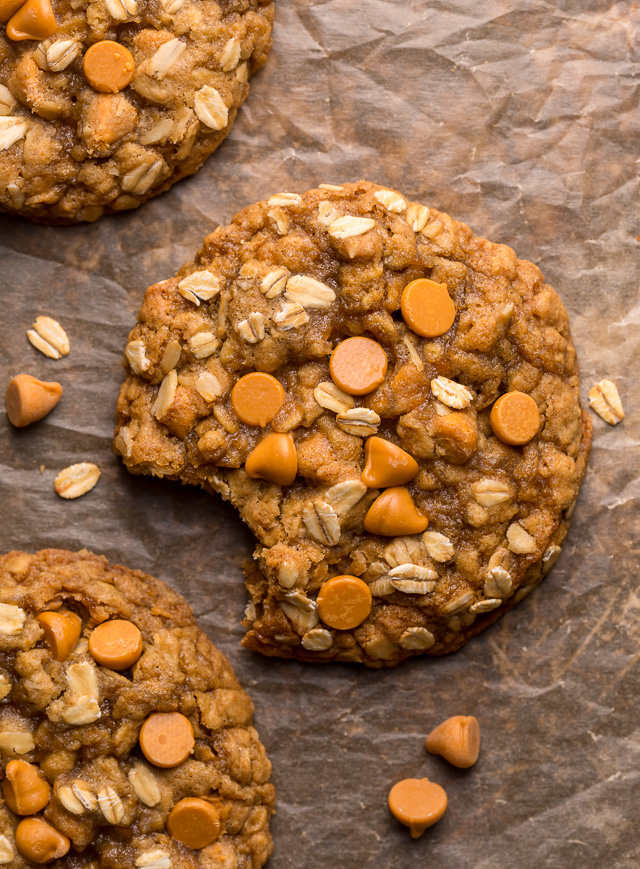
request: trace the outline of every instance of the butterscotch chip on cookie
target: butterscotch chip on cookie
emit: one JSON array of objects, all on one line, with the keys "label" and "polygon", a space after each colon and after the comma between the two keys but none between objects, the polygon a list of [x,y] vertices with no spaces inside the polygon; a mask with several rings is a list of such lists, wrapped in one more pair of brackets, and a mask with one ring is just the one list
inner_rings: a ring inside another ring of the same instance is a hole
[{"label": "butterscotch chip on cookie", "polygon": [[230,866],[260,869],[272,851],[269,822],[274,806],[274,792],[269,780],[271,767],[252,723],[253,705],[237,681],[227,660],[199,629],[187,603],[163,582],[85,551],[44,550],[33,555],[15,551],[0,557],[0,764],[4,805],[0,812],[0,863],[20,869],[55,861],[58,867],[90,866],[94,869],[191,869]]},{"label": "butterscotch chip on cookie", "polygon": [[119,396],[115,446],[130,471],[181,480],[228,498],[259,539],[253,562],[248,569],[247,647],[267,654],[316,661],[341,660],[387,667],[413,655],[453,652],[528,593],[557,560],[587,463],[592,428],[580,405],[578,371],[566,310],[534,264],[519,260],[510,248],[482,239],[451,217],[376,185],[363,182],[275,195],[240,212],[231,223],[208,236],[196,259],[175,277],[150,287],[125,350],[127,378]]},{"label": "butterscotch chip on cookie", "polygon": [[16,213],[44,222],[65,223],[97,220],[101,215],[131,209],[167,189],[182,177],[193,174],[228,135],[239,109],[248,95],[250,76],[265,63],[269,51],[274,10],[272,0],[105,0],[3,0],[0,4],[0,204],[0,211]]}]

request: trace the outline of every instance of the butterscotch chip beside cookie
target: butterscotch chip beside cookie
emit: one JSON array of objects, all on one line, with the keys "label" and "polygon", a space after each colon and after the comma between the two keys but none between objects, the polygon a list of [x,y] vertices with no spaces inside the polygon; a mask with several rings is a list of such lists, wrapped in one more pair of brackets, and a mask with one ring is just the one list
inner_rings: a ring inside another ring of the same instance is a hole
[{"label": "butterscotch chip beside cookie", "polygon": [[19,869],[56,862],[59,867],[90,866],[94,869],[193,869],[227,865],[261,868],[272,851],[268,822],[275,806],[269,763],[251,720],[253,707],[227,662],[198,627],[186,602],[165,584],[142,573],[112,564],[92,553],[45,550],[32,555],[16,551],[0,557],[0,683],[3,702],[0,711],[0,768],[4,807],[0,812],[0,863]]},{"label": "butterscotch chip beside cookie", "polygon": [[240,212],[231,223],[208,236],[196,259],[173,277],[149,288],[125,352],[127,377],[119,398],[115,446],[130,471],[181,480],[229,498],[259,540],[249,572],[246,647],[268,654],[314,661],[340,660],[389,667],[415,654],[438,655],[453,651],[529,593],[557,559],[587,463],[592,428],[580,405],[578,371],[566,310],[535,265],[519,260],[510,248],[482,239],[449,216],[376,185],[364,182],[275,195]]},{"label": "butterscotch chip beside cookie", "polygon": [[457,715],[447,719],[430,732],[425,741],[425,747],[430,753],[440,755],[456,767],[461,768],[468,768],[474,765],[478,759],[480,748],[480,729],[477,719],[473,716]]},{"label": "butterscotch chip beside cookie", "polygon": [[10,381],[6,390],[5,401],[8,416],[11,423],[16,427],[24,427],[38,421],[48,414],[58,403],[62,395],[62,387],[59,383],[41,381],[31,375],[19,374]]},{"label": "butterscotch chip beside cookie", "polygon": [[420,779],[404,779],[393,786],[388,795],[388,804],[391,812],[398,821],[408,827],[411,837],[415,839],[419,838],[427,828],[438,822],[446,812],[448,804],[446,792],[440,785],[425,778]]}]

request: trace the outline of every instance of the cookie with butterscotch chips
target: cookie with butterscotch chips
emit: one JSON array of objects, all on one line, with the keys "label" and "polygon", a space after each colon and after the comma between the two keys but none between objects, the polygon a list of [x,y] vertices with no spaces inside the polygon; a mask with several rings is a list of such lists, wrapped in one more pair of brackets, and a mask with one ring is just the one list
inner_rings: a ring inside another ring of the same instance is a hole
[{"label": "cookie with butterscotch chips", "polygon": [[373,183],[364,182],[275,195],[240,212],[231,223],[208,236],[196,258],[174,277],[150,287],[125,350],[126,379],[119,397],[115,445],[129,471],[176,479],[220,494],[236,507],[259,541],[249,568],[246,647],[268,654],[314,661],[351,661],[387,667],[416,654],[440,655],[457,649],[531,591],[558,558],[587,463],[592,428],[580,405],[578,370],[566,309],[534,264],[520,260],[508,246],[487,241],[447,215]]},{"label": "cookie with butterscotch chips", "polygon": [[273,850],[268,824],[274,809],[274,788],[269,782],[271,766],[252,723],[253,705],[235,677],[228,661],[201,631],[184,599],[161,581],[89,553],[47,549],[32,555],[15,551],[0,557],[0,761],[2,801],[0,805],[0,864],[22,869],[37,864],[52,864],[59,869],[194,869],[232,866],[259,869]]},{"label": "cookie with butterscotch chips", "polygon": [[101,215],[132,209],[196,171],[226,137],[249,90],[249,77],[266,62],[270,46],[274,7],[272,0],[70,0],[0,0],[0,210],[51,223],[95,222]]}]

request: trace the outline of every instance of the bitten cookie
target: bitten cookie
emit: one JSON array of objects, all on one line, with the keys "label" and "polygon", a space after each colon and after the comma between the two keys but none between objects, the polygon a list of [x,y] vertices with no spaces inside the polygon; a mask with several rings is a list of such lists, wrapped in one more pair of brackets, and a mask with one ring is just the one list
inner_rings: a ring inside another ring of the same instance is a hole
[{"label": "bitten cookie", "polygon": [[0,0],[0,209],[48,222],[63,223],[97,220],[101,215],[134,208],[196,170],[224,139],[249,91],[248,77],[267,61],[273,15],[273,0],[78,0]]},{"label": "bitten cookie", "polygon": [[218,492],[235,506],[260,541],[248,574],[247,647],[269,654],[315,661],[359,661],[373,666],[392,665],[414,654],[451,652],[526,595],[557,560],[586,466],[592,430],[580,404],[577,362],[565,307],[534,264],[519,260],[510,248],[476,237],[467,226],[386,188],[363,182],[312,190],[302,195],[283,193],[241,211],[230,224],[209,235],[196,259],[174,278],[150,287],[124,353],[128,376],[119,396],[115,445],[130,471],[177,479]]},{"label": "bitten cookie", "polygon": [[2,776],[0,812],[0,864],[20,868],[54,861],[56,867],[91,867],[95,869],[219,869],[226,867],[259,869],[273,850],[268,823],[274,808],[274,789],[269,783],[271,767],[252,723],[253,706],[227,661],[200,630],[187,603],[163,582],[85,551],[76,553],[49,549],[30,555],[16,551],[0,557],[0,761]]}]

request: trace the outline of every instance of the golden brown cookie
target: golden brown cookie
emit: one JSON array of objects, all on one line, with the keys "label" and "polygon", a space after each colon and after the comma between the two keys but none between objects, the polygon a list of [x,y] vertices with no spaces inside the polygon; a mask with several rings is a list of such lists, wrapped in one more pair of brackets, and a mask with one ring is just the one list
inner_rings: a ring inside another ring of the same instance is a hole
[{"label": "golden brown cookie", "polygon": [[32,555],[16,551],[0,557],[0,762],[4,805],[0,810],[0,863],[20,869],[57,860],[56,867],[90,866],[94,869],[193,869],[227,865],[261,868],[272,851],[269,820],[274,808],[274,790],[269,781],[271,766],[252,724],[253,704],[237,681],[227,660],[200,630],[187,603],[163,582],[85,551],[44,550]]},{"label": "golden brown cookie", "polygon": [[133,209],[185,176],[193,174],[226,137],[249,90],[249,77],[265,63],[271,43],[273,0],[97,0],[1,0],[0,5],[0,205],[0,210],[55,224],[96,220],[103,214]]},{"label": "golden brown cookie", "polygon": [[[410,656],[452,652],[530,592],[558,558],[586,466],[591,426],[580,405],[577,363],[566,310],[535,265],[518,259],[510,248],[481,238],[447,215],[374,184],[363,182],[310,190],[303,195],[282,193],[242,210],[231,223],[208,236],[198,256],[175,277],[150,287],[125,350],[127,379],[120,393],[115,445],[129,470],[199,485],[230,500],[258,538],[255,560],[248,568],[247,647],[269,654],[315,661],[339,660],[390,666]],[[369,597],[349,577],[367,585]]]}]

